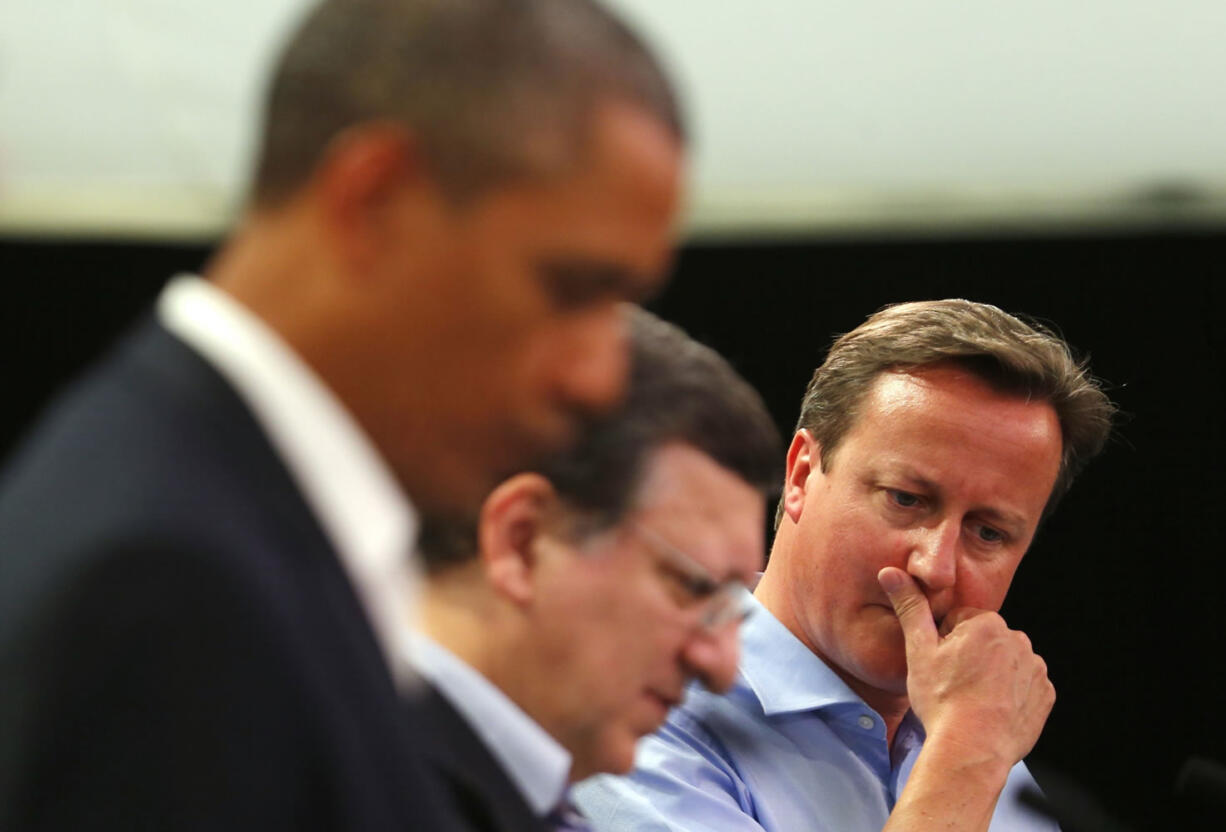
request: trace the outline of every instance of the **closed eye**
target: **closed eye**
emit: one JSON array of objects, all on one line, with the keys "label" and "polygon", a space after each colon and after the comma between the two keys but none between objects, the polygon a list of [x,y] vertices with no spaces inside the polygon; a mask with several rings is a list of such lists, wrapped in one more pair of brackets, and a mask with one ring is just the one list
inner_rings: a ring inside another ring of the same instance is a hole
[{"label": "closed eye", "polygon": [[639,301],[646,293],[640,281],[623,267],[603,262],[572,259],[557,259],[544,262],[540,265],[540,274],[547,291],[557,307],[566,310],[583,308],[604,302],[619,300]]},{"label": "closed eye", "polygon": [[685,574],[677,570],[670,569],[669,573],[691,602],[700,602],[714,595],[721,588],[719,584],[707,577]]}]

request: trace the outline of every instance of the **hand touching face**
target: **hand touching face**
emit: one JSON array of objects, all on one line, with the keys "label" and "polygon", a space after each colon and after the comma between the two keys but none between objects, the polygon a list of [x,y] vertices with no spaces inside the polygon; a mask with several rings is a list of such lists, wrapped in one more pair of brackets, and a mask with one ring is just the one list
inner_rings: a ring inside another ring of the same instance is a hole
[{"label": "hand touching face", "polygon": [[1001,394],[956,367],[938,366],[910,373],[884,373],[862,403],[855,423],[823,465],[820,445],[804,430],[793,439],[783,497],[786,517],[758,594],[769,609],[871,705],[907,695],[907,657],[897,615],[876,579],[883,567],[899,568],[912,577],[938,624],[961,608],[998,611],[1015,571],[1032,538],[1053,485],[1060,462],[1061,436],[1057,418],[1050,405]]}]

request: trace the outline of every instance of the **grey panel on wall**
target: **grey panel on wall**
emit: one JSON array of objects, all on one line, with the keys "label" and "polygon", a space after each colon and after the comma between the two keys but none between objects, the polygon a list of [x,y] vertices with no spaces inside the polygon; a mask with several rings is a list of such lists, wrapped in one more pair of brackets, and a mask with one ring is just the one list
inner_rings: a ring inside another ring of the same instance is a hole
[{"label": "grey panel on wall", "polygon": [[[1216,224],[1226,217],[1226,49],[1226,5],[1214,0],[1083,0],[1004,0],[990,3],[826,0],[610,0],[659,47],[679,80],[694,124],[695,148],[689,229],[699,234],[980,228]],[[276,45],[306,0],[217,0],[205,5],[178,0],[10,0],[0,8],[0,230],[208,237],[227,226],[241,197],[263,75]]]}]

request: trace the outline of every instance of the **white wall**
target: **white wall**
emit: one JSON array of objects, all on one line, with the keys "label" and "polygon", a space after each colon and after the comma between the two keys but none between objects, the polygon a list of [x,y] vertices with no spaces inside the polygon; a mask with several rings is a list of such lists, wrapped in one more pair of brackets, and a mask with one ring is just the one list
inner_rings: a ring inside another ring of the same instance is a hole
[{"label": "white wall", "polygon": [[[665,54],[686,96],[696,138],[690,229],[698,231],[822,231],[1210,221],[1226,218],[1226,4],[1215,0],[954,1],[948,0],[608,0],[638,24]],[[256,98],[271,51],[304,0],[7,0],[0,10],[0,230],[52,229],[190,235],[214,234],[228,223],[245,177]]]}]

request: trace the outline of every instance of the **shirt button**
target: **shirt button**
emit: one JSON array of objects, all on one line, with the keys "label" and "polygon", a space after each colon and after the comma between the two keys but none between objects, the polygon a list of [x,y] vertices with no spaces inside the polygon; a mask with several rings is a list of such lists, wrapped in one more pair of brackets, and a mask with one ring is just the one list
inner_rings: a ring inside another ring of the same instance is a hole
[{"label": "shirt button", "polygon": [[874,727],[875,723],[872,717],[868,715],[861,715],[858,719],[858,723],[861,728],[865,730],[870,730]]}]

